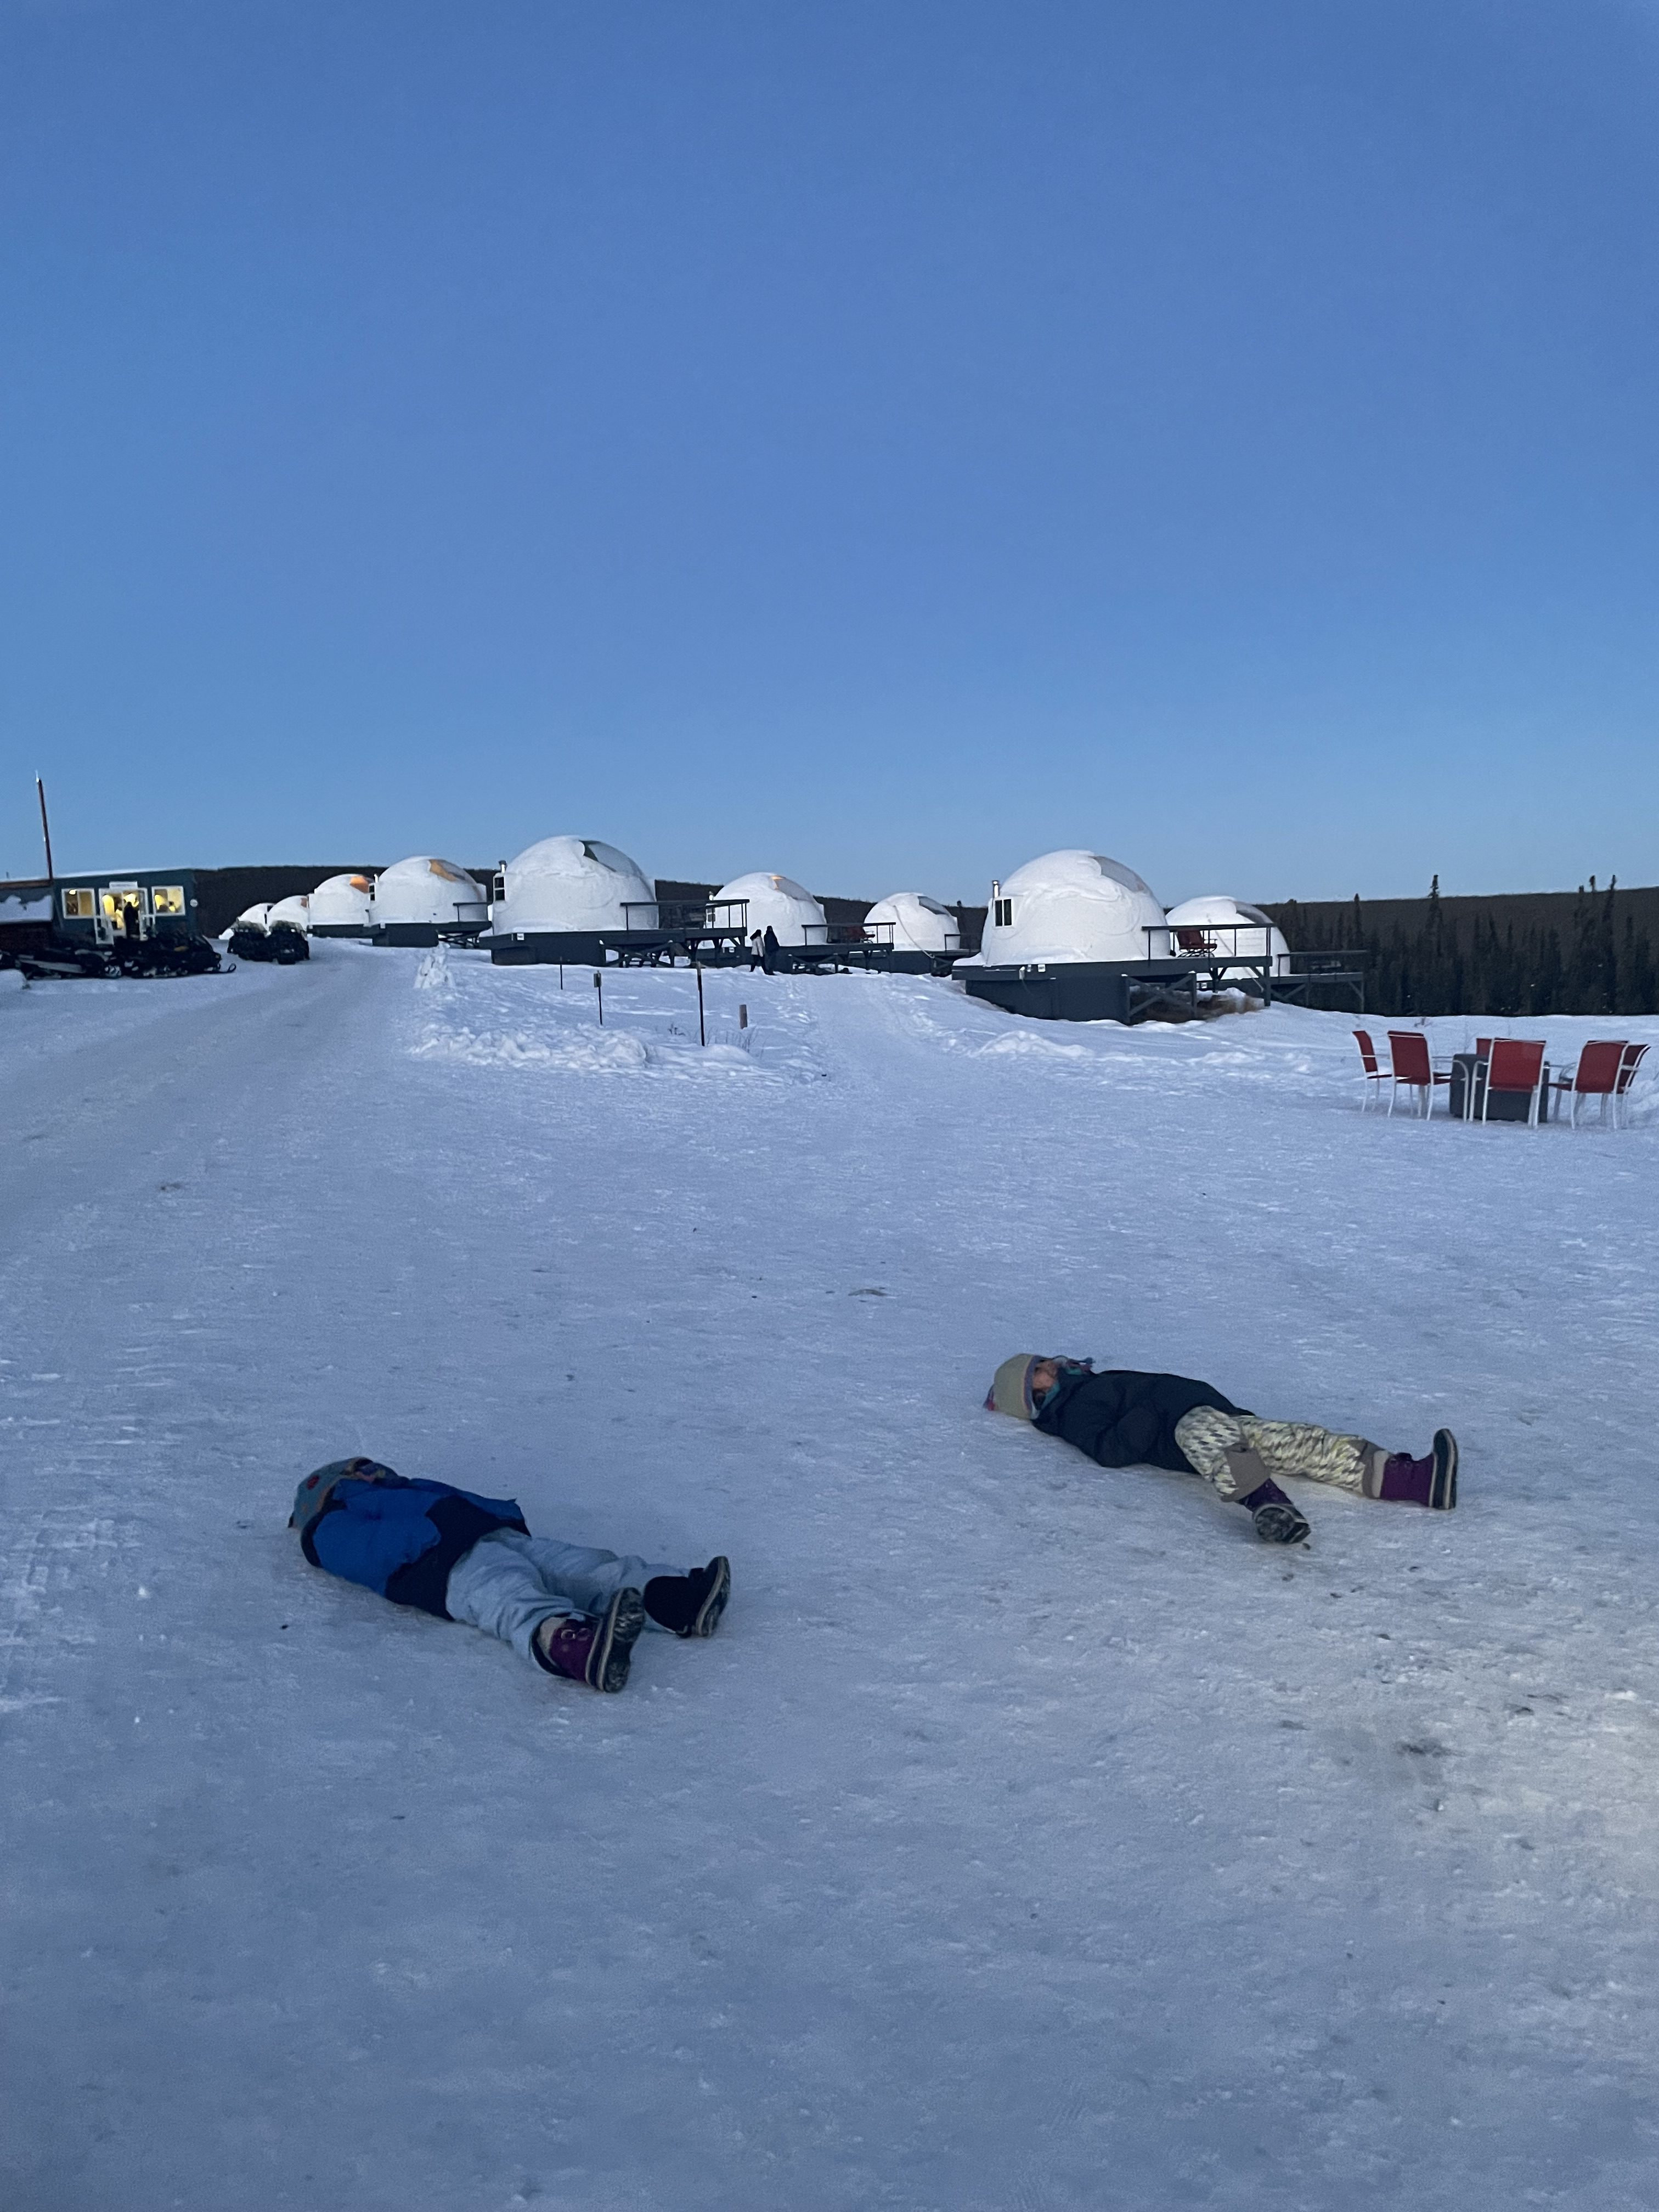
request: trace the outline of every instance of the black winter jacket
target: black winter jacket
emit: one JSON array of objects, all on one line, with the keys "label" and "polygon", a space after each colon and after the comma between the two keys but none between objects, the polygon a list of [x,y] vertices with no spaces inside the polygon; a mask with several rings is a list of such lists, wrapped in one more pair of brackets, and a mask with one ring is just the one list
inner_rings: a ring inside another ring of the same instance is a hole
[{"label": "black winter jacket", "polygon": [[1065,1374],[1038,1410],[1034,1425],[1076,1446],[1105,1468],[1146,1464],[1177,1471],[1195,1472],[1176,1443],[1174,1432],[1178,1419],[1194,1407],[1211,1407],[1232,1414],[1244,1412],[1206,1382],[1172,1375],[1110,1370],[1097,1373],[1073,1370]]}]

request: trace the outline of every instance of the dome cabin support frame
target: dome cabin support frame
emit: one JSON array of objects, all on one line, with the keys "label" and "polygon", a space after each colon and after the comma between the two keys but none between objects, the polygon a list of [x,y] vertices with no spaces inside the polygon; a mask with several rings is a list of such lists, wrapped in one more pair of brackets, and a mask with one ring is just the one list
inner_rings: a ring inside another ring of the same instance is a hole
[{"label": "dome cabin support frame", "polygon": [[[739,964],[748,929],[746,901],[672,901],[659,898],[648,902],[623,902],[624,927],[589,931],[531,931],[495,933],[488,939],[492,963],[506,965],[554,964],[580,966],[672,966],[682,958],[693,967]],[[503,895],[498,875],[495,891],[498,899]]]},{"label": "dome cabin support frame", "polygon": [[[1149,957],[1122,962],[1044,961],[996,966],[963,966],[957,971],[969,994],[1029,1018],[1079,1021],[1113,1020],[1128,1026],[1150,1018],[1200,1019],[1208,1002],[1231,990],[1263,1003],[1310,1004],[1312,992],[1331,993],[1358,1013],[1364,1013],[1364,953],[1342,950],[1310,954],[1282,953],[1266,942],[1262,925],[1242,922],[1171,931],[1143,926]],[[1151,953],[1158,936],[1175,936],[1181,949],[1155,958]]]}]

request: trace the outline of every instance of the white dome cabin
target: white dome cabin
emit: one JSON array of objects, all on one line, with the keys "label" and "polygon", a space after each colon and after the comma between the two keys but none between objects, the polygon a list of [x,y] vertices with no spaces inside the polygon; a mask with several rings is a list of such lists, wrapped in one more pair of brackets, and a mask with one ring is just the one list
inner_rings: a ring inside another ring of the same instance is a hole
[{"label": "white dome cabin", "polygon": [[1147,963],[1168,962],[1171,944],[1163,907],[1145,881],[1125,864],[1085,849],[1067,848],[1041,855],[993,885],[980,953],[954,966],[970,994],[1038,1018],[1133,1020],[1163,996]]},{"label": "white dome cabin", "polygon": [[[734,902],[747,904],[742,924],[750,940],[770,927],[781,948],[823,946],[828,941],[828,927],[824,909],[817,899],[793,879],[776,872],[756,872],[736,878],[719,889],[711,902],[718,919],[729,919],[735,927],[739,918]],[[728,910],[724,917],[718,913],[722,907]]]},{"label": "white dome cabin", "polygon": [[267,928],[267,919],[270,911],[270,902],[256,902],[240,913],[224,934],[228,937],[236,929],[250,929],[264,934]]},{"label": "white dome cabin", "polygon": [[920,893],[900,890],[877,901],[866,915],[864,927],[878,945],[889,945],[895,952],[933,955],[961,952],[961,936],[957,917],[943,903]]},{"label": "white dome cabin", "polygon": [[[1291,973],[1287,941],[1266,913],[1226,895],[1214,894],[1189,899],[1170,909],[1167,916],[1174,953],[1180,957],[1234,955],[1249,963],[1270,962],[1269,975],[1276,978]],[[1238,966],[1224,972],[1243,987],[1261,980],[1255,966]]]},{"label": "white dome cabin", "polygon": [[487,920],[488,909],[483,889],[468,872],[442,857],[421,855],[408,858],[386,869],[376,880],[373,919],[368,927],[371,941],[380,945],[434,946],[443,938],[474,937]]},{"label": "white dome cabin", "polygon": [[310,930],[314,936],[367,939],[374,915],[374,878],[366,872],[331,875],[310,893]]},{"label": "white dome cabin", "polygon": [[982,965],[1120,963],[1165,957],[1169,943],[1164,908],[1142,878],[1115,860],[1083,850],[1067,849],[1045,854],[1024,865],[994,887],[978,961]]},{"label": "white dome cabin", "polygon": [[307,935],[311,930],[309,894],[300,894],[287,896],[271,904],[267,912],[265,926],[268,931],[281,926],[291,927]]},{"label": "white dome cabin", "polygon": [[503,866],[497,879],[487,942],[495,964],[604,964],[607,945],[627,951],[624,939],[653,939],[659,925],[655,891],[636,863],[620,849],[601,842],[568,835],[541,839]]}]

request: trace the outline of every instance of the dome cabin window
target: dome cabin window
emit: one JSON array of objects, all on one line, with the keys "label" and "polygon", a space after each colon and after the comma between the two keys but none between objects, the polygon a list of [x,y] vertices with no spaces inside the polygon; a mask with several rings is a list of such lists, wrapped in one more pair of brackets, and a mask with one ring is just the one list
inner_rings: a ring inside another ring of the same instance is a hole
[{"label": "dome cabin window", "polygon": [[994,902],[994,924],[1000,928],[1012,927],[1013,901],[1011,897],[997,898]]}]

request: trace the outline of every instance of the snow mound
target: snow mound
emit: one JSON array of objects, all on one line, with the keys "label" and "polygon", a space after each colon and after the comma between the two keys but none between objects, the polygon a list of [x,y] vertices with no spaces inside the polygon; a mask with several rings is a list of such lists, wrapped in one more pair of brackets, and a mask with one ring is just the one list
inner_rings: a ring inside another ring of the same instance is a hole
[{"label": "snow mound", "polygon": [[[707,1044],[699,1042],[695,978],[683,971],[672,979],[616,969],[605,973],[602,1022],[587,969],[572,969],[562,989],[552,968],[495,968],[474,955],[440,947],[422,958],[413,981],[423,996],[422,1019],[409,1047],[414,1056],[473,1066],[532,1069],[579,1075],[647,1075],[694,1080],[746,1079],[795,1083],[820,1081],[827,1073],[809,1042],[812,1024],[791,1005],[781,1004],[776,1021],[746,1029],[737,1023],[736,976],[707,983],[704,1018]],[[728,1011],[714,994],[733,997]]]},{"label": "snow mound", "polygon": [[447,945],[441,945],[423,957],[415,974],[414,988],[419,990],[449,996],[455,995],[455,981],[448,963]]},{"label": "snow mound", "polygon": [[999,1036],[972,1048],[978,1057],[1078,1060],[1091,1057],[1085,1045],[1066,1042],[1042,1032],[1029,1034],[1020,1031]]},{"label": "snow mound", "polygon": [[538,1035],[528,1030],[481,1032],[464,1027],[448,1028],[431,1024],[414,1047],[416,1056],[440,1055],[478,1066],[538,1066],[583,1074],[626,1074],[643,1072],[650,1063],[647,1048],[635,1038],[617,1030],[568,1031],[561,1035]]}]

